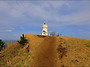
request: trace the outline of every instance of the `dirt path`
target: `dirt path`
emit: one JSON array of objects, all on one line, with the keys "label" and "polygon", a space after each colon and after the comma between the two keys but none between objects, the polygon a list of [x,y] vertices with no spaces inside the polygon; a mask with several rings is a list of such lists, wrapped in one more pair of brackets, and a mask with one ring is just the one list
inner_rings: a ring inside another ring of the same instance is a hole
[{"label": "dirt path", "polygon": [[56,45],[55,46],[56,39],[53,37],[46,37],[44,41],[42,43],[38,50],[36,51],[35,58],[33,60],[32,67],[37,67],[35,66],[40,67],[56,67],[56,63],[55,58],[56,60],[56,47],[55,49]]}]

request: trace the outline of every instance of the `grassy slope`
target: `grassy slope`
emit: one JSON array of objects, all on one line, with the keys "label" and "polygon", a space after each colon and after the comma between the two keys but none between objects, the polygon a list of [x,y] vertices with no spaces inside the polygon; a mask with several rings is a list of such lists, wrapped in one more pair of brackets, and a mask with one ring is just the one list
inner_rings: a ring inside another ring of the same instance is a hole
[{"label": "grassy slope", "polygon": [[[9,45],[4,49],[6,50],[1,51],[0,54],[0,67],[11,66],[17,66],[21,67],[30,66],[34,66],[35,64],[38,65],[43,65],[41,64],[46,65],[44,64],[51,65],[52,65],[52,63],[56,65],[57,66],[62,66],[60,67],[69,66],[76,66],[74,67],[81,66],[86,66],[90,67],[90,40],[80,39],[68,37],[53,37],[49,36],[45,37],[29,34],[27,34],[24,36],[28,39],[29,43],[22,48],[22,46],[16,42],[17,43],[13,43]],[[54,56],[52,53],[52,52],[54,52]],[[47,60],[50,59],[50,62]],[[50,63],[51,64],[47,64],[48,63],[46,62]],[[52,48],[55,47],[54,49]],[[54,40],[55,38],[55,42]],[[37,59],[38,57],[39,59]],[[51,52],[51,55],[50,53]],[[40,55],[40,58],[39,57]]]}]

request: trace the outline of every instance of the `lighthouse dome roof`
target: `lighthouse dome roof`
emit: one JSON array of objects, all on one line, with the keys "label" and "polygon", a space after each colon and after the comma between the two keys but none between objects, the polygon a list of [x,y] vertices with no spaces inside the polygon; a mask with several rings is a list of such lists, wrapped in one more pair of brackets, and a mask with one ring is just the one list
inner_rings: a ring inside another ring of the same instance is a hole
[{"label": "lighthouse dome roof", "polygon": [[44,27],[48,27],[46,23],[45,23],[41,26]]}]

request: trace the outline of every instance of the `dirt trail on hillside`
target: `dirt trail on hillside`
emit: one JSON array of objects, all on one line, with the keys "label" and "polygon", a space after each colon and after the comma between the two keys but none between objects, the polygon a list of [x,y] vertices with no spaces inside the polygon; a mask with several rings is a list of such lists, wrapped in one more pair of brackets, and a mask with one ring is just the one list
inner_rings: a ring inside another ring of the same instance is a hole
[{"label": "dirt trail on hillside", "polygon": [[41,44],[41,45],[36,52],[35,56],[31,65],[33,67],[37,67],[35,66],[40,67],[56,67],[56,47],[55,43],[56,41],[55,37],[45,37],[45,39]]}]

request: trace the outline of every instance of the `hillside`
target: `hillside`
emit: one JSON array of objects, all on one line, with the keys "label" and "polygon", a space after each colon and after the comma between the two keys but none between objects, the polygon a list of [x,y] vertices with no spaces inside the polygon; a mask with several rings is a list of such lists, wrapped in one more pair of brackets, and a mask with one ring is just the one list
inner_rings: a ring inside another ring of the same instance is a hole
[{"label": "hillside", "polygon": [[79,39],[71,37],[59,37],[47,36],[35,35],[29,34],[25,34],[26,39],[28,39],[28,44],[26,44],[26,45],[22,47],[18,42],[12,43],[8,45],[7,46],[4,50],[0,52],[0,67],[4,67],[9,66],[14,67],[12,66],[19,67],[26,67],[24,66],[31,67],[29,66],[34,67],[60,67],[58,66],[63,67],[74,67],[72,66],[79,67],[90,67],[90,40],[83,39]]}]

